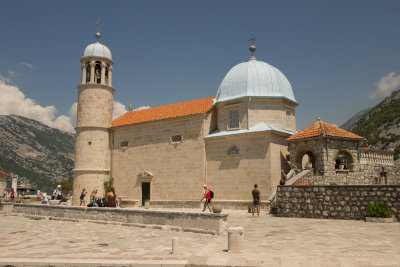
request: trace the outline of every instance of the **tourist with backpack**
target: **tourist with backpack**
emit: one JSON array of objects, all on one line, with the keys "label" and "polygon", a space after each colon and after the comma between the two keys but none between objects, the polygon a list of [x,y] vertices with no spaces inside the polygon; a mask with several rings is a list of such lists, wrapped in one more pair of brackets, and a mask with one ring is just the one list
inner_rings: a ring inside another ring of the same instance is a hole
[{"label": "tourist with backpack", "polygon": [[204,185],[204,195],[202,199],[199,201],[202,202],[204,198],[205,200],[203,209],[203,213],[205,210],[207,206],[211,213],[212,212],[211,205],[211,199],[212,199],[214,195],[212,191],[206,186],[208,185]]}]

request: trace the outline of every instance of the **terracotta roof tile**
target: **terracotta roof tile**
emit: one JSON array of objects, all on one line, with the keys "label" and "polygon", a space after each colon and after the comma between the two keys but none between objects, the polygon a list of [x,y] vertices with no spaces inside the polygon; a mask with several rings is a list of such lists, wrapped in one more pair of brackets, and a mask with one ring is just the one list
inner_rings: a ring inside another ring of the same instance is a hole
[{"label": "terracotta roof tile", "polygon": [[342,129],[335,125],[334,125],[318,120],[311,125],[305,128],[297,133],[286,139],[287,140],[289,141],[309,138],[321,136],[327,136],[344,138],[355,139],[363,139],[365,138],[350,132]]},{"label": "terracotta roof tile", "polygon": [[111,127],[117,127],[131,125],[141,123],[181,117],[199,114],[204,114],[212,108],[213,104],[213,100],[215,97],[206,98],[179,103],[156,107],[142,110],[134,111],[130,111],[119,117],[114,120]]}]

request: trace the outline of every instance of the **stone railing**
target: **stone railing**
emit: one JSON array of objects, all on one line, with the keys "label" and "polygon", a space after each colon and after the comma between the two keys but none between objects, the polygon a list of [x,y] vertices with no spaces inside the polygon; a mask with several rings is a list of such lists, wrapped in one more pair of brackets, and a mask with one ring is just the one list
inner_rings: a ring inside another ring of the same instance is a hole
[{"label": "stone railing", "polygon": [[393,157],[394,152],[392,151],[380,150],[365,148],[360,148],[359,151],[360,164],[365,164],[370,163],[375,164],[394,165],[394,155]]}]

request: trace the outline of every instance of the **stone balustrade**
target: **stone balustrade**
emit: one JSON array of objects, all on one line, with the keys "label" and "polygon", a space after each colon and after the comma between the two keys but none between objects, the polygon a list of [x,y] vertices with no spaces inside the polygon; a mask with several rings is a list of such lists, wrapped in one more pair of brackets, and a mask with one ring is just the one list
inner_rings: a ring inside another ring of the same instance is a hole
[{"label": "stone balustrade", "polygon": [[360,163],[363,164],[372,163],[372,164],[393,165],[394,165],[394,155],[393,157],[394,152],[392,151],[380,150],[365,148],[359,148],[359,155]]}]

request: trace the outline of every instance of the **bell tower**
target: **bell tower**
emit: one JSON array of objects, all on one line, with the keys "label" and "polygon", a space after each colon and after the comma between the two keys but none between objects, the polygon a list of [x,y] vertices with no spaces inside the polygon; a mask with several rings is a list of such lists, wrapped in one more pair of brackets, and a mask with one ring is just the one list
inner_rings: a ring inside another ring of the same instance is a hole
[{"label": "bell tower", "polygon": [[90,44],[85,48],[83,56],[81,60],[82,77],[81,82],[77,87],[78,93],[77,118],[76,130],[74,175],[73,188],[73,205],[79,205],[79,198],[83,187],[88,191],[87,200],[91,191],[97,189],[100,196],[104,193],[104,189],[103,182],[110,179],[110,157],[111,153],[110,142],[110,127],[112,122],[113,102],[113,94],[115,90],[112,86],[112,68],[113,62],[110,50],[98,41],[101,36],[99,30],[100,23],[97,22],[98,30],[96,34],[97,42]]}]

